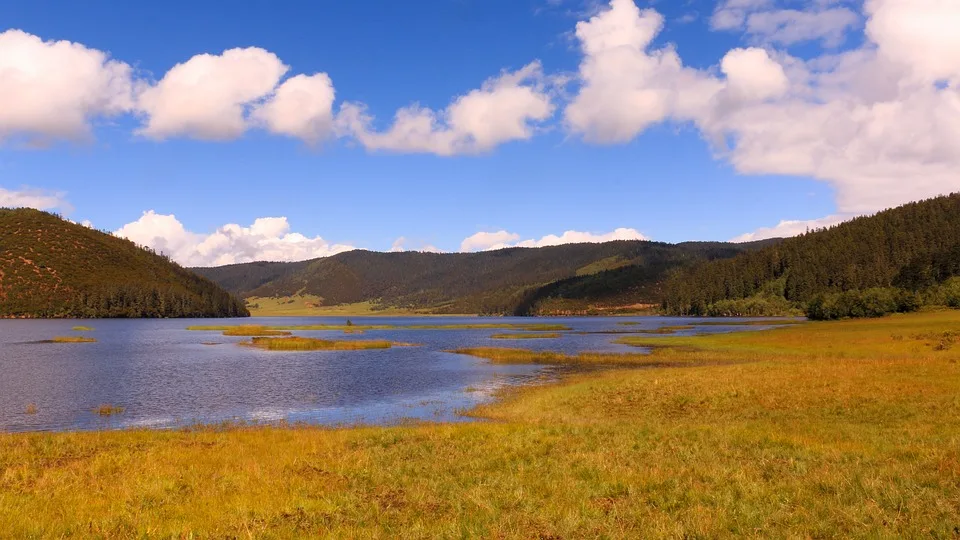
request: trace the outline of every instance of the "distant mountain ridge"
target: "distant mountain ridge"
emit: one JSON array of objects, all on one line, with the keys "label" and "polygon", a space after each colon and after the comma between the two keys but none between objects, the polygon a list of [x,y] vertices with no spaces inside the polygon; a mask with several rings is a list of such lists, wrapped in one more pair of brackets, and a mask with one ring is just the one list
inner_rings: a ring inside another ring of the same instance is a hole
[{"label": "distant mountain ridge", "polygon": [[67,221],[53,214],[31,209],[0,209],[0,317],[229,317],[250,315],[242,302],[211,281],[127,240]]},{"label": "distant mountain ridge", "polygon": [[712,242],[673,244],[645,241],[615,241],[603,243],[571,244],[539,248],[512,248],[476,253],[435,253],[413,252],[386,253],[357,250],[315,260],[290,263],[257,262],[194,270],[244,298],[263,297],[273,298],[306,295],[320,297],[324,306],[372,302],[384,308],[404,308],[440,313],[518,314],[585,313],[592,309],[660,304],[662,297],[661,285],[668,271],[701,261],[729,257],[774,241],[745,244],[716,243]]}]

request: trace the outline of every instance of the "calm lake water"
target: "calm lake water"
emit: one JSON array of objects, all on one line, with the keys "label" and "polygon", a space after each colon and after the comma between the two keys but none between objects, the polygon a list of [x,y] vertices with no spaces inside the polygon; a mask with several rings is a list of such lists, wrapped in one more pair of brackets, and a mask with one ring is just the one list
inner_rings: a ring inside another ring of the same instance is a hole
[{"label": "calm lake water", "polygon": [[[618,335],[565,333],[560,339],[508,341],[489,338],[501,330],[374,330],[358,336],[329,331],[297,331],[295,335],[341,339],[382,339],[421,344],[417,347],[356,351],[271,352],[236,345],[249,338],[226,337],[217,332],[187,331],[188,325],[237,324],[294,325],[345,323],[342,317],[219,319],[215,320],[0,320],[0,431],[80,430],[142,427],[161,428],[228,421],[261,422],[287,421],[329,425],[365,423],[388,424],[407,420],[466,421],[458,412],[490,400],[498,388],[556,378],[556,371],[548,367],[492,365],[481,359],[443,352],[454,348],[481,346],[517,347],[568,352],[591,351],[638,352],[636,348],[613,344]],[[424,324],[557,323],[581,332],[647,329],[682,324],[692,320],[652,317],[515,319],[507,318],[351,318],[355,324],[417,325]],[[55,337],[82,334],[97,338],[98,342],[70,344],[38,343]],[[124,407],[125,413],[103,418],[92,410],[103,403]],[[722,332],[764,328],[736,326],[734,319],[729,326],[703,326],[695,332]],[[70,330],[75,325],[93,326],[96,331],[80,333]],[[26,414],[27,404],[36,404],[36,414]],[[642,323],[629,328],[618,324],[629,321]]]}]

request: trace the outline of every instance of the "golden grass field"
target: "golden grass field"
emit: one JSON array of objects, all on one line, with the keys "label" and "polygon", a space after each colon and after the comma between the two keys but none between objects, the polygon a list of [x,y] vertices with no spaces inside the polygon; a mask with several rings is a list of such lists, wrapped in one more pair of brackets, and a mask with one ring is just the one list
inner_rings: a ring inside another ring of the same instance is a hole
[{"label": "golden grass field", "polygon": [[562,383],[518,389],[471,413],[490,420],[470,424],[328,429],[307,427],[207,428],[197,430],[0,434],[0,519],[5,537],[296,537],[395,538],[482,537],[505,538],[777,537],[956,538],[960,525],[960,312],[948,311],[865,320],[794,325],[773,330],[706,337],[634,336],[621,338],[639,346],[658,346],[641,364],[659,363],[673,367],[618,368],[569,376]]}]

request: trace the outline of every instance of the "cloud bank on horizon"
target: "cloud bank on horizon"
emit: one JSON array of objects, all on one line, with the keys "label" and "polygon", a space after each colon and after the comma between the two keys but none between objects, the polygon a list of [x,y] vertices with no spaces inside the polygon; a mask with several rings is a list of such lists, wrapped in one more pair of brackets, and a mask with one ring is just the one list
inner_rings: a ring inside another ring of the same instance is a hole
[{"label": "cloud bank on horizon", "polygon": [[[837,214],[816,220],[784,222],[737,238],[743,240],[789,235],[910,201],[960,190],[960,22],[960,3],[953,0],[865,0],[858,11],[838,0],[818,0],[796,10],[777,0],[720,0],[710,19],[711,30],[744,34],[749,45],[727,51],[716,66],[704,70],[688,66],[673,45],[654,45],[666,22],[655,9],[642,9],[632,0],[611,0],[608,5],[574,26],[580,56],[577,74],[551,73],[536,59],[515,71],[506,70],[452,100],[442,111],[411,105],[398,109],[389,127],[378,131],[364,103],[338,99],[333,80],[325,73],[293,74],[277,55],[257,46],[196,55],[171,68],[158,81],[143,77],[128,63],[73,41],[47,41],[19,29],[0,33],[0,100],[11,105],[0,109],[0,139],[34,144],[90,139],[96,122],[126,115],[140,122],[135,135],[156,140],[179,138],[230,142],[253,130],[298,139],[310,147],[345,139],[374,152],[423,153],[444,156],[487,153],[503,144],[531,139],[543,130],[558,129],[591,145],[627,144],[656,124],[693,125],[719,159],[727,160],[738,173],[808,177],[830,184],[836,195]],[[180,262],[214,264],[265,256],[287,261],[350,248],[291,232],[284,218],[263,218],[251,226],[226,225],[210,235],[190,233],[172,217],[150,212],[117,232],[156,248],[165,247]],[[643,236],[631,228],[593,236],[572,232],[527,241],[510,232],[479,233],[463,241],[462,251],[517,245],[545,245],[620,235]],[[63,195],[27,190],[0,190],[0,204],[65,208]],[[815,43],[819,52],[809,57],[791,54],[793,45]],[[852,30],[863,28],[863,42],[843,48]]]},{"label": "cloud bank on horizon", "polygon": [[[290,231],[290,225],[286,217],[257,218],[248,228],[237,224],[226,224],[210,234],[191,232],[173,215],[159,214],[152,210],[143,213],[140,219],[125,225],[112,233],[169,256],[184,266],[218,266],[257,261],[298,261],[330,256],[359,248],[345,244],[332,244],[318,236],[312,238]],[[573,243],[596,243],[617,240],[647,240],[642,234],[633,229],[620,228],[608,233],[595,234],[587,232],[567,231],[560,235],[548,235],[536,240],[521,240],[519,235],[505,231],[492,233],[480,232],[463,240],[460,251],[465,252],[485,251],[514,247],[542,247]],[[428,244],[411,247],[408,239],[399,236],[393,243],[390,252],[414,251],[442,253],[440,249]],[[0,206],[3,206],[4,194],[0,190]]]}]

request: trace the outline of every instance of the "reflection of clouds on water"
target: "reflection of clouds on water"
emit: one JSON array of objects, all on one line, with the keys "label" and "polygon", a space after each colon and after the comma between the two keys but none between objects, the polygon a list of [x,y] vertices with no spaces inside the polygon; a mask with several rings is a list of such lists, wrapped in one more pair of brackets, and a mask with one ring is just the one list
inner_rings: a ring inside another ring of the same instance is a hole
[{"label": "reflection of clouds on water", "polygon": [[[352,318],[354,323],[402,326],[398,328],[367,331],[361,338],[417,343],[421,346],[368,351],[311,351],[288,354],[236,346],[243,338],[222,337],[219,332],[186,331],[191,324],[278,324],[272,319],[210,321],[170,320],[100,320],[97,325],[97,342],[78,347],[47,345],[11,345],[69,334],[76,321],[40,320],[0,320],[0,431],[160,428],[229,422],[264,423],[286,422],[329,425],[394,424],[413,421],[448,422],[476,421],[460,413],[494,400],[504,386],[549,383],[571,367],[492,364],[480,358],[444,352],[465,347],[511,346],[489,337],[500,330],[483,329],[429,330],[403,329],[404,324],[490,324],[490,318]],[[522,348],[563,352],[643,352],[614,342],[620,336],[602,332],[624,329],[623,322],[635,322],[629,329],[649,329],[687,324],[691,321],[643,316],[639,318],[565,318],[549,320],[572,328],[560,339],[527,341]],[[285,318],[284,325],[343,324],[343,318]],[[102,404],[124,407],[125,413],[108,418],[99,417],[90,410]],[[761,329],[756,326],[704,326],[692,331],[706,333]],[[530,319],[498,318],[495,323],[529,323]],[[27,403],[37,403],[38,413],[29,416],[23,412]],[[215,348],[201,344],[212,340],[223,343]]]}]

